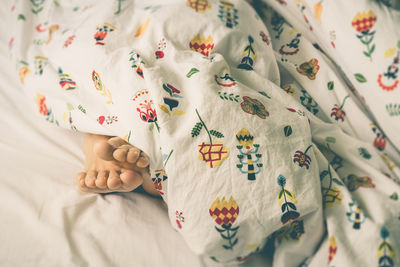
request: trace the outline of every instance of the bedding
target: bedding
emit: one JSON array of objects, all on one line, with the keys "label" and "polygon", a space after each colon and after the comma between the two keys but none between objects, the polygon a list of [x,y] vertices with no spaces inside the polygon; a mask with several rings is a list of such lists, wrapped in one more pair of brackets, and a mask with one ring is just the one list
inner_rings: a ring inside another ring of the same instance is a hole
[{"label": "bedding", "polygon": [[[255,2],[259,15],[243,1],[171,1],[143,5],[132,2],[111,14],[112,7],[50,3],[18,3],[15,10],[25,18],[17,20],[9,45],[28,97],[47,122],[75,130],[123,137],[150,155],[153,182],[168,205],[169,220],[193,251],[206,256],[217,262],[239,262],[261,250],[267,240],[275,243],[273,264],[277,266],[321,266],[322,262],[346,266],[396,263],[398,196],[399,189],[397,123],[396,102],[398,51],[396,40],[396,18],[384,14],[397,14],[392,9],[365,1],[340,13],[347,25],[330,23],[341,6],[309,1],[286,2],[282,1]],[[360,44],[364,51],[352,61],[347,59],[359,52]],[[360,62],[374,66],[358,71]],[[336,33],[338,37],[327,39],[327,31]],[[371,252],[371,244],[376,244],[377,258]],[[375,57],[376,53],[384,54],[384,59]],[[381,73],[381,65],[390,66]],[[366,90],[375,86],[383,90]]]},{"label": "bedding", "polygon": [[[3,231],[0,235],[0,266],[15,267],[94,266],[114,267],[123,266],[215,266],[212,261],[197,256],[188,247],[178,233],[169,227],[168,216],[165,208],[160,200],[141,194],[123,193],[100,195],[95,194],[91,195],[80,193],[76,188],[74,176],[83,168],[84,157],[81,150],[82,134],[57,127],[44,120],[29,109],[30,101],[24,94],[19,79],[9,55],[9,23],[16,13],[11,12],[14,1],[5,1],[0,3],[0,16],[6,23],[0,24],[0,91],[0,126],[0,227]],[[245,266],[268,266],[268,255],[259,253],[247,261]]]}]

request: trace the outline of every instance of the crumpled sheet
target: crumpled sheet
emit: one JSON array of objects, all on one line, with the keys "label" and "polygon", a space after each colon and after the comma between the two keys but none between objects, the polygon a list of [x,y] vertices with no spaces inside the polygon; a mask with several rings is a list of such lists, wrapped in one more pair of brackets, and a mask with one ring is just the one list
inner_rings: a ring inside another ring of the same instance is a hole
[{"label": "crumpled sheet", "polygon": [[[152,180],[166,202],[171,223],[181,234],[193,251],[219,262],[237,262],[260,250],[267,240],[275,246],[273,263],[278,266],[296,266],[302,263],[311,266],[326,264],[350,266],[384,262],[394,265],[397,260],[396,251],[399,183],[396,126],[396,104],[385,103],[386,99],[395,100],[397,44],[384,41],[394,32],[396,19],[382,14],[393,12],[386,7],[366,2],[350,7],[336,25],[331,23],[341,4],[275,1],[256,3],[260,16],[243,1],[171,1],[141,4],[130,2],[123,4],[113,13],[115,6],[110,3],[108,8],[95,4],[19,3],[16,8],[25,18],[17,20],[10,48],[16,60],[21,82],[41,115],[51,123],[80,131],[121,136],[150,155]],[[362,91],[365,101],[360,101],[361,89],[371,85],[375,77],[375,72],[382,73],[377,82],[382,91]],[[372,62],[378,66],[357,71],[356,66]],[[384,54],[384,60],[375,59],[377,53]],[[390,66],[389,70],[379,68],[380,64]],[[347,41],[354,50],[347,51]]]}]

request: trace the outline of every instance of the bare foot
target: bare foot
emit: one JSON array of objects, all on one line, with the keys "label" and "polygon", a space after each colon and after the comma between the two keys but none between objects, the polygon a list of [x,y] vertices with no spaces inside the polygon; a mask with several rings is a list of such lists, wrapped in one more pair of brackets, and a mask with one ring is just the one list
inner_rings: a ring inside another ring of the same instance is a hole
[{"label": "bare foot", "polygon": [[151,182],[150,175],[148,170],[149,160],[147,156],[137,148],[131,145],[118,137],[113,137],[91,134],[86,134],[83,145],[83,151],[86,157],[85,168],[85,172],[77,173],[77,184],[80,190],[84,192],[99,193],[122,192],[129,192],[142,185],[144,190],[153,195],[159,195],[155,189]]}]

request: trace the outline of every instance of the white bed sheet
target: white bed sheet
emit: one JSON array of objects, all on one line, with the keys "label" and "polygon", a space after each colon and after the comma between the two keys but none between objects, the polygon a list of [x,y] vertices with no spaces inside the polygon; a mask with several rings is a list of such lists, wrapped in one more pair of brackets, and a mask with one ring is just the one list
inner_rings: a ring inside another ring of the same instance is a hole
[{"label": "white bed sheet", "polygon": [[[82,134],[54,127],[35,114],[24,97],[16,74],[8,56],[8,47],[9,35],[7,25],[10,4],[3,0],[0,4],[0,16],[5,23],[0,24],[0,126],[0,266],[8,267],[37,266],[45,267],[62,266],[211,266],[220,266],[207,259],[202,259],[191,252],[178,233],[170,227],[166,209],[161,201],[142,194],[128,193],[101,195],[80,193],[75,186],[74,174],[82,169],[84,160],[80,147],[82,140]],[[269,266],[268,256],[265,252],[252,257],[244,266]]]}]

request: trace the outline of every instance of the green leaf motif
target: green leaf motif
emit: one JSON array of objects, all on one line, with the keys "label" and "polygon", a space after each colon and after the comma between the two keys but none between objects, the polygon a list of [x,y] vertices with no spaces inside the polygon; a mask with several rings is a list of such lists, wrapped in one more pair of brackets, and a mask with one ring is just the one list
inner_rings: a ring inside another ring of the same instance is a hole
[{"label": "green leaf motif", "polygon": [[390,197],[390,199],[394,200],[398,200],[399,197],[398,196],[397,192],[394,192]]},{"label": "green leaf motif", "polygon": [[375,44],[373,44],[369,51],[369,53],[371,56],[374,51],[375,49]]},{"label": "green leaf motif", "polygon": [[284,212],[287,206],[287,203],[284,203],[281,207],[281,211]]},{"label": "green leaf motif", "polygon": [[330,173],[326,170],[322,171],[324,172],[321,172],[320,177],[321,182],[325,177],[325,176],[329,174]]},{"label": "green leaf motif", "polygon": [[288,126],[285,126],[284,129],[284,133],[285,137],[289,137],[292,133],[292,128],[289,124]]},{"label": "green leaf motif", "polygon": [[191,132],[191,136],[194,137],[198,136],[199,135],[201,130],[203,126],[204,125],[200,122],[199,122],[197,123],[196,123]]},{"label": "green leaf motif", "polygon": [[67,109],[70,111],[74,110],[74,108],[72,104],[68,103],[65,105],[67,105]]},{"label": "green leaf motif", "polygon": [[278,199],[281,199],[282,197],[282,195],[284,191],[284,189],[282,189],[279,194],[278,197]]},{"label": "green leaf motif", "polygon": [[357,73],[353,75],[355,76],[355,77],[358,82],[363,83],[367,82],[367,80],[362,74],[358,73]]},{"label": "green leaf motif", "polygon": [[333,182],[334,182],[339,185],[343,185],[342,186],[344,185],[339,179],[335,178],[333,178]]},{"label": "green leaf motif", "polygon": [[329,90],[333,90],[334,88],[334,81],[329,81],[327,85],[328,89]]},{"label": "green leaf motif", "polygon": [[218,138],[222,138],[225,136],[223,134],[219,132],[214,130],[210,130],[210,134]]},{"label": "green leaf motif", "polygon": [[289,195],[291,197],[293,197],[293,195],[291,194],[292,193],[287,190],[285,188],[284,190],[288,196]]},{"label": "green leaf motif", "polygon": [[189,78],[196,73],[200,71],[199,70],[195,68],[193,68],[185,75]]},{"label": "green leaf motif", "polygon": [[329,143],[335,143],[336,142],[336,138],[328,136],[329,137],[326,137],[325,141]]}]

